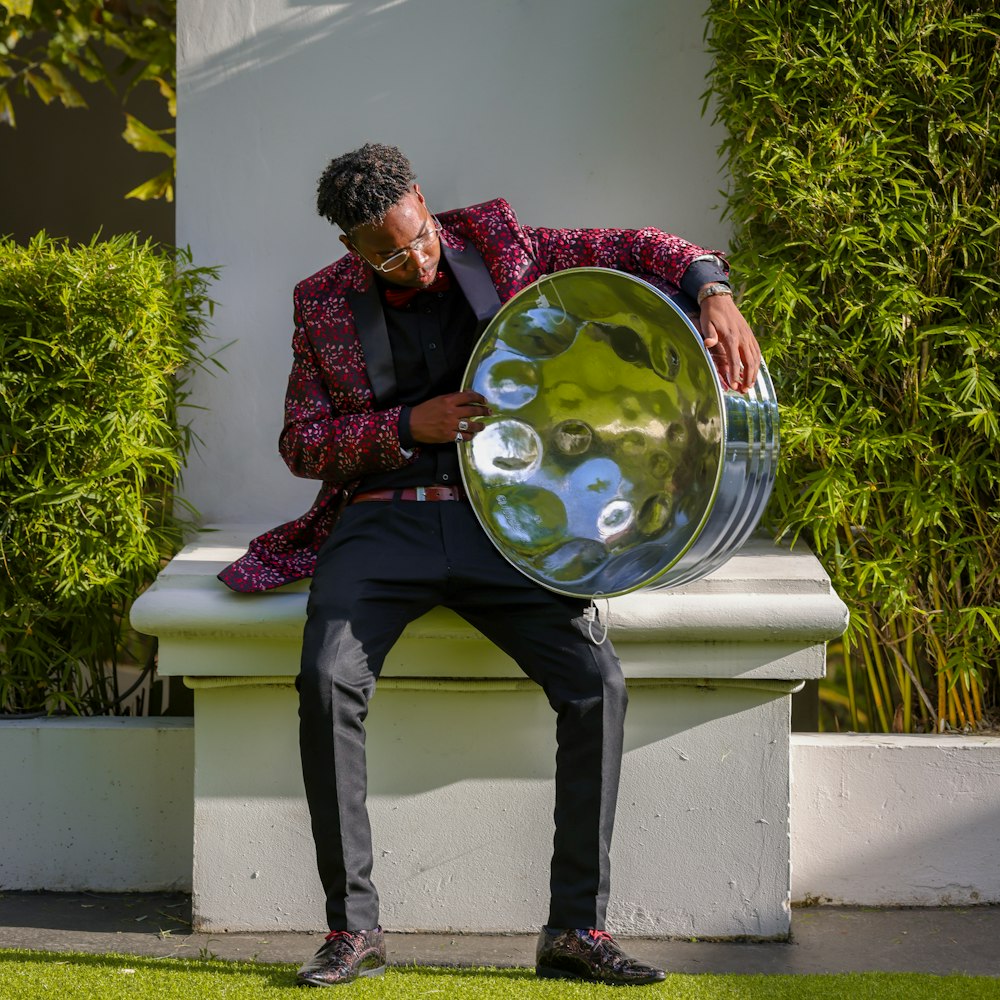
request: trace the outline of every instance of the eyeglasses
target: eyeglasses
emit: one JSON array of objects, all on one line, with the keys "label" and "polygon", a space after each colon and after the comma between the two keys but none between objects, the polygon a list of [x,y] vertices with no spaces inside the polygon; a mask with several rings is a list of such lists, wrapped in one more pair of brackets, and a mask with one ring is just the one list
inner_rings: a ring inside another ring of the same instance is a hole
[{"label": "eyeglasses", "polygon": [[379,264],[365,258],[374,269],[381,272],[390,272],[403,266],[412,253],[418,252],[423,253],[431,248],[442,230],[441,224],[434,217],[429,217],[432,226],[423,234]]}]

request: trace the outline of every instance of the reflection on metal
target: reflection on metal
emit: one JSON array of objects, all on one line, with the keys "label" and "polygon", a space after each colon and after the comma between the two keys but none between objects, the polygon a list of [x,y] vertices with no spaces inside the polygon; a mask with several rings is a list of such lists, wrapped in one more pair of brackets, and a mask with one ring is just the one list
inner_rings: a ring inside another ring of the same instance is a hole
[{"label": "reflection on metal", "polygon": [[531,579],[556,592],[581,597],[614,596],[645,587],[662,588],[688,583],[720,567],[743,543],[758,523],[773,485],[778,453],[778,412],[772,383],[764,366],[751,392],[741,395],[725,389],[696,329],[680,309],[653,285],[619,271],[579,267],[542,278],[506,303],[493,319],[471,357],[462,386],[482,393],[493,410],[484,430],[459,448],[463,478],[479,521],[504,556]]}]

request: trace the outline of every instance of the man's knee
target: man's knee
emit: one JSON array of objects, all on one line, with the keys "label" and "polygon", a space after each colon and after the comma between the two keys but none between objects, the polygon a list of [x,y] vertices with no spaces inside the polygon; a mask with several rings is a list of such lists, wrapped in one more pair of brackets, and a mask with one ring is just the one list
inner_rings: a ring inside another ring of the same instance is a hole
[{"label": "man's knee", "polygon": [[343,703],[352,701],[364,706],[373,692],[378,669],[362,642],[355,636],[349,619],[343,616],[342,609],[330,607],[330,615],[323,614],[320,609],[307,620],[300,664],[300,671],[296,683],[303,705],[310,701],[323,706],[333,701]]},{"label": "man's knee", "polygon": [[605,719],[619,725],[623,722],[628,702],[628,694],[624,676],[616,657],[613,667],[602,671],[603,690],[602,701]]},{"label": "man's knee", "polygon": [[558,711],[560,702],[567,706],[574,706],[577,711],[588,711],[598,708],[611,717],[623,716],[628,702],[628,696],[624,678],[619,661],[613,652],[599,648],[587,652],[590,653],[574,672],[568,682],[561,686],[552,704]]}]

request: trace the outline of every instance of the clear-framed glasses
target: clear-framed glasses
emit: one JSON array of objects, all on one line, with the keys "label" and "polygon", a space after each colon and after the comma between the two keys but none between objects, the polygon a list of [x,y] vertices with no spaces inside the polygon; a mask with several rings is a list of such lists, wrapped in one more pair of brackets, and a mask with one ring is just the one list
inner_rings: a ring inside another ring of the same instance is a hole
[{"label": "clear-framed glasses", "polygon": [[433,216],[429,217],[430,227],[420,236],[381,263],[367,262],[376,270],[382,272],[390,272],[403,266],[411,254],[415,252],[427,252],[434,244],[442,229],[441,225]]}]

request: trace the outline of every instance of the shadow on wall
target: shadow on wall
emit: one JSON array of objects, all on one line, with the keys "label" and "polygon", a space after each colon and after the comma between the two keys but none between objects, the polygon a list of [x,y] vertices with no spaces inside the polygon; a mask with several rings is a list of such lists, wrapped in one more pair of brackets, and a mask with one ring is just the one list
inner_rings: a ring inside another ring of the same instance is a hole
[{"label": "shadow on wall", "polygon": [[[335,5],[302,0],[255,7],[253,23],[236,23],[226,5],[191,1],[182,11],[179,38],[182,130],[215,147],[214,165],[221,176],[247,139],[232,142],[235,130],[253,130],[258,158],[241,168],[287,181],[302,177],[296,194],[310,204],[315,180],[328,158],[368,140],[396,143],[408,151],[434,191],[447,191],[448,208],[508,191],[515,171],[523,189],[543,178],[560,179],[563,204],[580,191],[577,217],[540,218],[553,192],[537,191],[534,204],[519,196],[517,209],[532,223],[550,225],[679,225],[656,214],[666,211],[660,199],[646,211],[635,205],[635,186],[649,190],[651,166],[665,180],[714,190],[716,182],[704,174],[706,152],[713,160],[716,137],[699,111],[704,79],[691,73],[693,63],[706,71],[710,63],[702,45],[703,13],[697,3],[668,17],[656,0],[624,0],[611,14],[603,4],[478,5],[474,10],[461,0],[363,0]],[[664,108],[663,119],[649,122],[637,98],[652,89],[668,104],[680,94],[690,116]],[[665,136],[679,116],[688,130],[683,145]],[[675,59],[678,49],[691,52],[693,59]],[[703,126],[703,135],[691,135],[690,123]],[[704,233],[705,218],[692,224]],[[417,155],[430,146],[433,158]]]},{"label": "shadow on wall", "polygon": [[929,815],[911,801],[908,809],[900,809],[876,836],[868,835],[849,822],[831,821],[823,835],[805,844],[797,835],[796,812],[793,808],[793,899],[822,904],[873,906],[963,906],[1000,903],[1000,879],[997,874],[1000,857],[1000,810],[992,803],[981,802],[977,808],[964,809],[961,819],[938,814]]},{"label": "shadow on wall", "polygon": [[[426,794],[468,781],[548,781],[554,772],[556,718],[541,692],[533,688],[516,691],[490,690],[487,695],[437,690],[393,689],[387,686],[376,690],[366,724],[370,795]],[[786,781],[785,744],[774,739],[782,722],[787,726],[787,699],[745,688],[714,689],[673,686],[632,692],[627,716],[624,753],[645,760],[650,752],[665,754],[681,780],[685,769],[713,775],[713,783],[737,796],[763,769]],[[200,776],[199,794],[221,798],[300,795],[302,789],[298,750],[297,694],[289,687],[242,687],[207,693],[197,708],[204,721],[198,750],[206,759],[225,760],[237,741],[239,766],[216,774],[217,785],[207,771]],[[235,735],[228,719],[268,719],[267,725],[255,726],[253,742]],[[488,699],[488,725],[484,723],[484,697]]]}]

